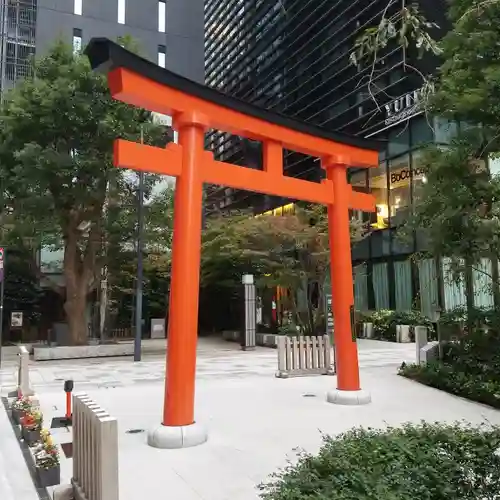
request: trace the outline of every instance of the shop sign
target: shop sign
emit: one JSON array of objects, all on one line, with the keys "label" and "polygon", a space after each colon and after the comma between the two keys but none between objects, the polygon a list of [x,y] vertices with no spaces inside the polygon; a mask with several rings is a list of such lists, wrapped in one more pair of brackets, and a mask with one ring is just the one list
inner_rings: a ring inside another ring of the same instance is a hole
[{"label": "shop sign", "polygon": [[334,327],[334,320],[332,304],[332,295],[330,294],[325,294],[326,310],[326,335],[332,336],[332,340],[333,339]]},{"label": "shop sign", "polygon": [[410,169],[402,169],[401,171],[390,173],[390,183],[393,184],[400,182],[406,179],[410,179],[412,177],[416,177],[425,175],[425,170],[422,168],[413,169],[413,173]]},{"label": "shop sign", "polygon": [[385,112],[386,116],[385,121],[385,125],[392,125],[403,120],[410,118],[419,112],[420,112],[420,105],[422,101],[422,88],[410,92],[396,99],[385,105]]}]

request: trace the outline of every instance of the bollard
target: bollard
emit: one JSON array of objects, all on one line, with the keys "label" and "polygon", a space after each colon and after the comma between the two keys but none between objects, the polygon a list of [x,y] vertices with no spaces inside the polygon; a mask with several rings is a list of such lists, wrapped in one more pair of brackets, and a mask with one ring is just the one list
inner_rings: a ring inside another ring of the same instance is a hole
[{"label": "bollard", "polygon": [[71,400],[72,392],[74,387],[74,383],[73,380],[66,380],[64,383],[64,390],[66,394],[66,409],[65,420],[70,423],[71,423],[72,417]]}]

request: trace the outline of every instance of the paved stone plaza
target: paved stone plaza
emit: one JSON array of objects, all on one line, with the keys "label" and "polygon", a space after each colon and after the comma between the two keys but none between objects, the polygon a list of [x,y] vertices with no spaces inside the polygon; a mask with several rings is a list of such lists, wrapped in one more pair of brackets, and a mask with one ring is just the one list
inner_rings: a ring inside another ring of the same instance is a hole
[{"label": "paved stone plaza", "polygon": [[[293,448],[300,447],[312,452],[317,450],[321,442],[321,433],[339,433],[355,425],[381,426],[411,421],[452,421],[460,419],[478,423],[485,420],[500,424],[500,412],[437,391],[396,376],[396,368],[402,360],[414,360],[414,344],[391,344],[374,341],[360,341],[362,387],[372,392],[373,404],[359,407],[336,406],[325,402],[325,393],[335,385],[335,377],[323,376],[282,380],[274,377],[276,366],[276,351],[263,348],[252,352],[240,352],[237,345],[201,339],[199,352],[196,417],[209,427],[209,442],[199,447],[179,450],[158,450],[146,446],[146,432],[130,433],[125,432],[134,429],[146,431],[160,422],[162,410],[164,361],[159,355],[149,354],[142,363],[135,364],[129,359],[107,361],[63,362],[37,363],[32,370],[34,383],[47,423],[54,416],[62,416],[64,412],[63,379],[74,378],[76,390],[85,392],[118,419],[119,427],[120,499],[156,498],[159,490],[177,500],[256,500],[258,496],[256,485],[294,456]],[[0,498],[7,500],[37,500],[27,492],[10,497],[3,495],[0,462]],[[62,455],[62,480],[68,483],[71,476],[71,461]],[[12,388],[11,377],[12,367],[2,369],[2,391]],[[62,443],[71,442],[71,433],[65,429],[53,430],[56,441]],[[0,421],[3,454],[4,443],[13,441],[6,438],[5,419],[3,414]],[[4,478],[4,484],[17,491],[19,481],[13,486],[7,485],[9,478]]]}]

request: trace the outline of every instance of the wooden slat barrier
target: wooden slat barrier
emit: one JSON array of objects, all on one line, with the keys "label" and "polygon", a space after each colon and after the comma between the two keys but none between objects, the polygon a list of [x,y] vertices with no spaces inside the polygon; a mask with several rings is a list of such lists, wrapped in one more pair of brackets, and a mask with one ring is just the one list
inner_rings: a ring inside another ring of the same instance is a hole
[{"label": "wooden slat barrier", "polygon": [[278,368],[276,376],[280,378],[285,378],[297,376],[318,375],[331,375],[335,374],[335,364],[333,358],[329,335],[322,336],[303,336],[297,337],[277,336]]},{"label": "wooden slat barrier", "polygon": [[30,385],[29,370],[29,352],[25,345],[19,346],[18,359],[18,378],[17,391],[19,396],[28,397],[34,395],[34,392]]},{"label": "wooden slat barrier", "polygon": [[119,500],[118,469],[118,437],[117,420],[111,416],[85,394],[74,394],[73,399],[73,472],[72,483],[76,500]]}]

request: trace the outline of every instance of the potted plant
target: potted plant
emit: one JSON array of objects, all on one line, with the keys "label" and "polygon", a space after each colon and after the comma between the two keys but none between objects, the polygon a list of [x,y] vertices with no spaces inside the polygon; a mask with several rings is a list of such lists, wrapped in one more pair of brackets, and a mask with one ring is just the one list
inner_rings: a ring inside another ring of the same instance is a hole
[{"label": "potted plant", "polygon": [[44,488],[60,484],[60,466],[59,453],[57,447],[54,443],[49,431],[43,430],[41,433],[41,443],[35,448],[34,453],[36,472],[36,476],[40,487]]},{"label": "potted plant", "polygon": [[27,413],[31,411],[32,405],[30,400],[26,397],[18,397],[11,405],[11,410],[13,419],[16,424],[20,424],[21,420],[25,415]]},{"label": "potted plant", "polygon": [[21,419],[22,431],[22,436],[26,443],[31,447],[41,439],[41,429],[43,421],[43,416],[41,412],[36,410],[31,410],[30,412],[25,414],[25,416]]}]

